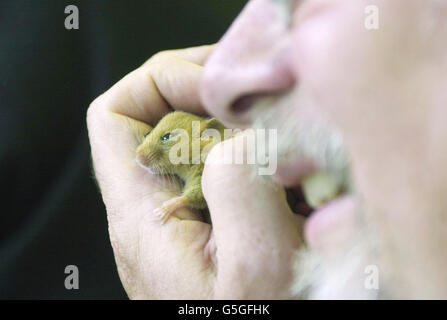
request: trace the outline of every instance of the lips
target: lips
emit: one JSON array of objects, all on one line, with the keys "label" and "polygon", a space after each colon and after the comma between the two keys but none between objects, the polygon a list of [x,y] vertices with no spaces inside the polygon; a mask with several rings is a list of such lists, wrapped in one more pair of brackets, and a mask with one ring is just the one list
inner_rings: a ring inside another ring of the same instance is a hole
[{"label": "lips", "polygon": [[279,166],[278,167],[275,175],[275,179],[281,184],[287,187],[291,187],[299,185],[304,177],[315,169],[313,164],[310,160],[306,160],[301,157],[290,158]]},{"label": "lips", "polygon": [[[351,225],[355,214],[357,205],[355,197],[352,195],[344,195],[336,198],[325,204],[325,205],[311,213],[310,217],[306,221],[304,227],[304,237],[309,247],[317,249],[328,247],[336,247],[338,242],[342,243],[345,237],[348,236],[350,231],[353,229]],[[348,232],[342,232],[346,229]]]},{"label": "lips", "polygon": [[[305,240],[308,246],[315,249],[326,247],[328,242],[332,242],[330,247],[334,247],[334,242],[342,241],[339,235],[344,233],[339,230],[346,229],[350,229],[349,226],[356,207],[356,198],[352,195],[344,194],[340,194],[335,196],[317,208],[309,210],[310,204],[305,201],[306,197],[299,197],[298,203],[293,204],[292,210],[299,214],[307,217],[304,227],[304,234]],[[278,166],[277,174],[274,177],[277,182],[285,186],[302,193],[303,187],[303,181],[312,174],[317,174],[321,172],[308,160],[298,159],[294,159]]]}]

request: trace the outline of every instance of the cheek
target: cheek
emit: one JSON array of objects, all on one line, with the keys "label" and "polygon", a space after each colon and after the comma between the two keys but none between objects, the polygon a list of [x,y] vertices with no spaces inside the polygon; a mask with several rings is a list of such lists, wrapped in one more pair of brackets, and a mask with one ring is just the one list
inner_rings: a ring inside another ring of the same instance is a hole
[{"label": "cheek", "polygon": [[327,73],[334,67],[333,60],[339,54],[339,50],[340,38],[337,24],[334,20],[333,14],[327,13],[306,20],[300,24],[301,25],[294,30],[292,42],[293,44],[292,50],[294,59],[293,65],[300,76],[300,82],[305,80],[313,84],[316,79],[324,78]]},{"label": "cheek", "polygon": [[151,146],[147,146],[146,149],[146,154],[145,154],[147,161],[149,164],[150,165],[155,163],[160,159],[160,155],[161,155],[160,151],[157,147]]},{"label": "cheek", "polygon": [[348,106],[343,102],[346,98],[359,83],[359,79],[365,76],[365,67],[372,58],[370,53],[366,50],[364,20],[364,5],[353,5],[349,1],[349,7],[343,2],[325,10],[303,19],[293,31],[292,40],[293,65],[297,76],[299,85],[309,91],[315,100],[331,112],[336,111],[338,117],[343,117],[343,110],[348,111]]}]

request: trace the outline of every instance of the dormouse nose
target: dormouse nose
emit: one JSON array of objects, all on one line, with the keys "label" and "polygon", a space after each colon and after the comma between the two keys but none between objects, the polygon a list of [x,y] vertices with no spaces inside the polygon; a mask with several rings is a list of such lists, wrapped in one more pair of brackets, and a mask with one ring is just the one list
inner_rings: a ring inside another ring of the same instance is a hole
[{"label": "dormouse nose", "polygon": [[215,51],[205,65],[200,88],[201,97],[206,109],[225,124],[230,127],[248,127],[253,120],[248,118],[247,112],[254,104],[258,97],[272,94],[276,94],[293,86],[295,79],[291,67],[289,34],[286,21],[274,1],[257,0],[249,2],[219,43]]}]

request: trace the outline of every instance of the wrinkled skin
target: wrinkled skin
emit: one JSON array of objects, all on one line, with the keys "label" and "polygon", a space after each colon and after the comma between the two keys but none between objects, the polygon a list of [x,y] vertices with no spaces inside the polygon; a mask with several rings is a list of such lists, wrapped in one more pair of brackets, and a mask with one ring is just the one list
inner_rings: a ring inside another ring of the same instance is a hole
[{"label": "wrinkled skin", "polygon": [[[386,297],[447,297],[447,274],[445,267],[447,260],[447,201],[444,196],[447,191],[447,125],[446,55],[447,47],[444,40],[446,35],[447,5],[440,1],[397,0],[383,1],[310,0],[300,2],[294,12],[291,26],[287,28],[276,11],[276,1],[252,0],[225,36],[206,65],[200,93],[208,111],[229,125],[250,126],[264,110],[257,110],[257,103],[251,103],[241,111],[234,102],[249,96],[252,101],[288,89],[306,97],[306,106],[298,102],[287,110],[291,117],[299,118],[311,109],[317,113],[325,114],[341,131],[351,158],[357,192],[362,199],[361,210],[365,215],[364,222],[374,227],[378,254],[374,261],[381,271],[382,295]],[[316,232],[306,234],[309,246],[326,254],[337,252],[340,241],[349,239],[358,225],[349,221],[354,218],[347,213],[343,219]],[[376,4],[380,11],[380,30],[369,31],[364,28],[365,6]]]},{"label": "wrinkled skin", "polygon": [[[203,177],[203,189],[214,227],[195,220],[194,213],[184,210],[162,227],[150,214],[162,201],[174,196],[170,190],[164,190],[134,162],[139,137],[149,129],[143,122],[153,125],[170,106],[199,114],[207,111],[228,126],[249,127],[262,112],[252,101],[287,90],[306,97],[306,105],[297,103],[288,110],[291,120],[309,112],[327,116],[342,132],[351,160],[359,207],[347,207],[343,218],[322,229],[306,233],[308,247],[324,256],[344,256],[343,243],[358,239],[359,224],[367,224],[375,234],[377,246],[373,262],[380,267],[382,296],[405,298],[447,297],[447,253],[444,247],[447,239],[447,170],[446,93],[444,89],[446,69],[446,8],[442,1],[398,0],[310,0],[297,2],[291,25],[287,27],[273,0],[251,0],[202,68],[213,48],[207,47],[158,54],[93,102],[88,113],[88,125],[95,171],[107,210],[111,240],[123,285],[131,298],[292,298],[289,288],[293,282],[292,253],[300,244],[302,222],[287,206],[282,192],[268,184],[250,181],[251,170],[248,166],[206,165]],[[380,9],[380,30],[368,31],[363,27],[365,5],[376,4]],[[217,145],[207,159],[219,159],[223,148]],[[355,218],[359,208],[364,215],[361,223]],[[292,177],[293,165],[286,168]]]}]

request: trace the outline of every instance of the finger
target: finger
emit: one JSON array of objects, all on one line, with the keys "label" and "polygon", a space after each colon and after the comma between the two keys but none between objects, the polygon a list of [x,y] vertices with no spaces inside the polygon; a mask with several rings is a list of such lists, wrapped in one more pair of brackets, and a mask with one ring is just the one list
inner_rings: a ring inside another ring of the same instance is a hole
[{"label": "finger", "polygon": [[291,278],[292,253],[301,243],[300,231],[302,226],[288,207],[283,189],[262,177],[258,176],[255,166],[243,164],[224,164],[221,159],[225,159],[225,145],[233,142],[241,144],[242,134],[231,140],[227,140],[213,148],[207,159],[202,182],[204,195],[208,205],[213,225],[213,231],[217,248],[217,262],[218,268],[216,290],[223,298],[231,296],[232,292],[236,292],[235,288],[231,289],[228,284],[236,285],[242,281],[241,276],[246,287],[242,292],[253,294],[250,298],[268,298],[270,294],[281,292],[286,295]]},{"label": "finger", "polygon": [[127,75],[104,94],[97,99],[99,103],[92,103],[101,109],[105,109],[141,121],[152,124],[159,120],[164,113],[168,112],[170,107],[191,112],[204,113],[198,94],[197,85],[206,57],[214,50],[215,45],[208,45],[199,47],[176,50],[162,51],[153,56],[139,68]]},{"label": "finger", "polygon": [[[106,203],[114,202],[118,205],[122,203],[133,203],[135,207],[143,207],[148,210],[144,205],[138,206],[134,204],[142,204],[142,200],[157,191],[158,185],[148,182],[152,177],[135,164],[135,150],[139,143],[139,138],[150,129],[149,124],[154,125],[158,119],[172,107],[192,112],[198,112],[202,111],[198,93],[198,83],[203,68],[198,64],[203,64],[207,56],[212,51],[213,45],[187,49],[162,52],[150,59],[142,66],[129,74],[93,102],[89,109],[87,119],[95,172]],[[111,210],[117,212],[120,210]]]}]

